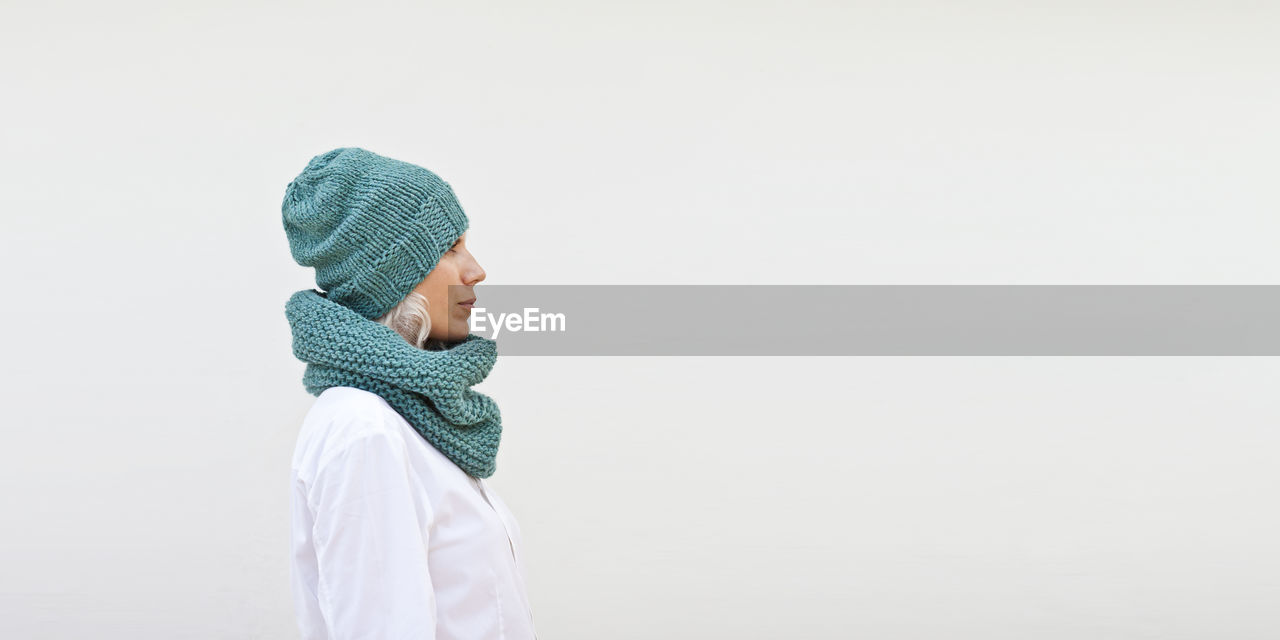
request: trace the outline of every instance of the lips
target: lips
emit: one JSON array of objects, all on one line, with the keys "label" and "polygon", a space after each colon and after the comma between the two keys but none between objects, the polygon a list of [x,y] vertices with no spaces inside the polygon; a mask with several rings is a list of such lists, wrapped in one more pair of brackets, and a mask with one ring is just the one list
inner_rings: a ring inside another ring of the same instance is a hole
[{"label": "lips", "polygon": [[458,304],[467,308],[472,308],[477,298],[473,298],[459,302]]}]

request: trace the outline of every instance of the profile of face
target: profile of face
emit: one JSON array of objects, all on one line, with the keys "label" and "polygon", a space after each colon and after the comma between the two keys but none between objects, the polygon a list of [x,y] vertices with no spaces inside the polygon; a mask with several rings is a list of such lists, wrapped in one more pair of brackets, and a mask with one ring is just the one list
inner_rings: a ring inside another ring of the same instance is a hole
[{"label": "profile of face", "polygon": [[426,298],[429,305],[430,329],[428,338],[452,342],[466,338],[469,330],[468,320],[472,312],[471,305],[477,298],[473,288],[487,276],[466,245],[467,234],[464,233],[453,246],[441,258],[436,266],[414,290]]}]

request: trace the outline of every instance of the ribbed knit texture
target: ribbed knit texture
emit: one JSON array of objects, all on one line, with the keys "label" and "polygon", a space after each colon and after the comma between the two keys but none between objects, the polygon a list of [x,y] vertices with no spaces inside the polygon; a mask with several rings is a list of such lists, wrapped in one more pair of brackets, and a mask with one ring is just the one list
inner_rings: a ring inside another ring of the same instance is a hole
[{"label": "ribbed knit texture", "polygon": [[422,167],[354,147],[335,149],[313,157],[301,173],[287,186],[281,214],[293,257],[298,264],[316,268],[316,285],[333,300],[371,319],[384,315],[420,283],[468,227],[468,221],[450,185],[434,173]]},{"label": "ribbed knit texture", "polygon": [[499,408],[491,398],[470,388],[484,379],[496,363],[496,341],[472,333],[446,351],[432,351],[415,348],[392,329],[367,318],[311,289],[294,292],[284,309],[293,332],[293,353],[307,364],[302,381],[309,394],[318,395],[326,388],[344,386],[359,388],[380,395],[428,441],[471,476],[485,479],[493,474],[502,429]]}]

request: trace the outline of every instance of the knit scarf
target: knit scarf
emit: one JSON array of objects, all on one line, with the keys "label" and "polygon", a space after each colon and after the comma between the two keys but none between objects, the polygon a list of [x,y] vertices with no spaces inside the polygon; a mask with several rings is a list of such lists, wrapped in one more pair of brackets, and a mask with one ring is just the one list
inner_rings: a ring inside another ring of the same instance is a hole
[{"label": "knit scarf", "polygon": [[496,341],[472,334],[443,351],[422,350],[410,344],[391,328],[367,318],[311,289],[295,292],[286,303],[285,312],[292,330],[293,355],[307,364],[302,381],[308,393],[318,396],[324,389],[337,386],[355,387],[377,394],[387,401],[419,434],[467,473],[480,479],[492,476],[501,433],[500,411],[493,399],[469,388],[485,379],[496,362]]}]

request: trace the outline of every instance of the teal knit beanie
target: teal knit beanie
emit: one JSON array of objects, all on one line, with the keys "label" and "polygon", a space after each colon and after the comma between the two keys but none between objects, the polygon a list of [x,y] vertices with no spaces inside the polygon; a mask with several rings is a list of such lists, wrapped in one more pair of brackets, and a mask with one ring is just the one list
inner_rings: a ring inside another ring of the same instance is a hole
[{"label": "teal knit beanie", "polygon": [[302,172],[287,186],[282,206],[283,222],[293,259],[302,266],[315,268],[317,286],[326,292],[326,297],[370,319],[379,318],[402,300],[425,278],[468,227],[468,221],[450,185],[428,169],[361,149],[341,147],[313,157]]}]

